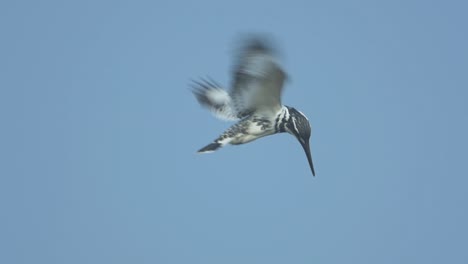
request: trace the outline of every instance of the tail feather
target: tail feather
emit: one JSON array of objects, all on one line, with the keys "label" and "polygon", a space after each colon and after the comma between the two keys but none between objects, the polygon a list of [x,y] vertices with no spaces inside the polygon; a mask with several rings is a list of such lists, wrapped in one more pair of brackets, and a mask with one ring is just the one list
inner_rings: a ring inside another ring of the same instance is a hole
[{"label": "tail feather", "polygon": [[225,131],[225,132],[216,139],[211,143],[199,150],[198,153],[208,153],[213,152],[227,144],[230,144],[235,137],[233,137],[235,133],[234,133],[237,128],[238,125],[234,125],[234,126]]},{"label": "tail feather", "polygon": [[198,149],[198,153],[208,153],[213,152],[220,148],[222,145],[221,143],[213,142],[199,150]]}]

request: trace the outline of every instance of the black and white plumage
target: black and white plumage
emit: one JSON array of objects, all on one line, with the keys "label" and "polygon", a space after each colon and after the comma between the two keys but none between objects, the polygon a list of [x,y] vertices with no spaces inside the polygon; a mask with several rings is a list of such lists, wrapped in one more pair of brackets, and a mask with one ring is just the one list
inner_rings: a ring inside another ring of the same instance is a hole
[{"label": "black and white plumage", "polygon": [[232,87],[229,93],[214,81],[205,79],[193,82],[193,92],[200,104],[208,109],[218,118],[237,122],[211,143],[198,151],[200,153],[212,152],[227,144],[237,145],[247,143],[262,137],[278,133],[287,132],[295,136],[302,146],[305,152],[313,175],[315,175],[309,144],[311,129],[309,122],[303,113],[291,107],[281,104],[281,95],[286,76],[268,42],[261,38],[253,38],[246,41],[244,46],[240,49],[234,69]]}]

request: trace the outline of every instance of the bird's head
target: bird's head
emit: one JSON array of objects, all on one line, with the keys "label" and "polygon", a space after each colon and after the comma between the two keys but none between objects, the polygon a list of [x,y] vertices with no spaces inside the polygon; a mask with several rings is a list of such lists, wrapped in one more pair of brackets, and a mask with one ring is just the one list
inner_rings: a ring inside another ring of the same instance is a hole
[{"label": "bird's head", "polygon": [[311,135],[311,127],[309,122],[306,116],[301,112],[292,107],[288,107],[290,117],[285,127],[285,131],[295,136],[302,146],[306,154],[313,176],[315,176],[315,173],[311,155],[309,140]]}]

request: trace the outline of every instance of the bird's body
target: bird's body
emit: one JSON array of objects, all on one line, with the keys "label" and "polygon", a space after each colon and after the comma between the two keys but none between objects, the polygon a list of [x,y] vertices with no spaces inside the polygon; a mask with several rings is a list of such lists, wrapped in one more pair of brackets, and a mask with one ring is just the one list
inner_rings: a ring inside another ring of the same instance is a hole
[{"label": "bird's body", "polygon": [[227,120],[236,120],[237,122],[211,143],[198,151],[200,153],[212,152],[227,144],[237,145],[247,143],[262,137],[278,133],[287,132],[295,136],[300,142],[306,153],[313,175],[315,175],[309,148],[309,141],[311,129],[307,118],[298,110],[281,104],[281,93],[286,76],[276,59],[271,49],[263,39],[255,38],[247,42],[241,50],[234,73],[233,85],[230,94],[214,81],[206,80],[194,82],[194,94],[201,105],[207,107],[219,118]]}]

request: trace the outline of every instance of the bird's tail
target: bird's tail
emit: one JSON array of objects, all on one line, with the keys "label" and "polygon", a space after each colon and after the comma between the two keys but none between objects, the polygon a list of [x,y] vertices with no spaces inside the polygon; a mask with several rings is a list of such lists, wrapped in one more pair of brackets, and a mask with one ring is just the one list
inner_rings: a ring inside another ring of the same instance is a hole
[{"label": "bird's tail", "polygon": [[198,149],[198,153],[208,153],[213,152],[220,148],[221,146],[222,148],[222,144],[216,142],[212,142],[214,143],[211,143],[204,147],[199,150]]},{"label": "bird's tail", "polygon": [[211,143],[207,145],[199,150],[198,149],[198,153],[210,153],[215,151],[227,144],[231,141],[231,138],[227,138],[222,135]]}]

